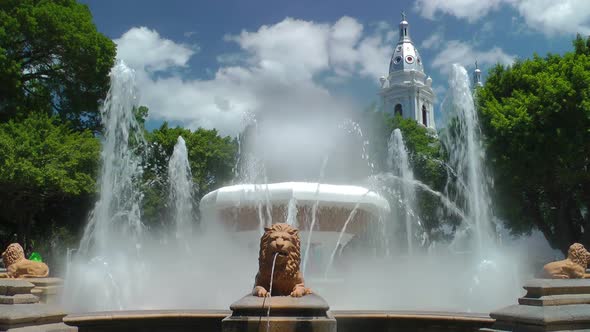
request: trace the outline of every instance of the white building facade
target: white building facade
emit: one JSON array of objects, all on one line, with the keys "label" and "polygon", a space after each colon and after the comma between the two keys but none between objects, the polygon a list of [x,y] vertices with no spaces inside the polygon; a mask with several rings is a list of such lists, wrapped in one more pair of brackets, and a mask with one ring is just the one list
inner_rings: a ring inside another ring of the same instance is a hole
[{"label": "white building facade", "polygon": [[435,96],[432,87],[432,79],[425,74],[423,61],[417,49],[410,38],[409,31],[409,25],[404,14],[402,14],[402,20],[399,24],[399,40],[394,50],[390,63],[388,76],[380,77],[381,89],[379,93],[381,97],[383,110],[388,113],[393,114],[399,114],[405,118],[410,118],[430,129],[436,130],[434,115],[434,102]]}]

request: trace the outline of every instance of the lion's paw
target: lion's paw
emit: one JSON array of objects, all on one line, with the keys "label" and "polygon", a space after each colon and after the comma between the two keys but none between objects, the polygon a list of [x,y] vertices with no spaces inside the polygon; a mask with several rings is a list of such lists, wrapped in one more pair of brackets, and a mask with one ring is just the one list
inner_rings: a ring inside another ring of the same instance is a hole
[{"label": "lion's paw", "polygon": [[297,287],[291,292],[290,296],[295,297],[301,297],[308,294],[311,294],[311,290],[308,288],[301,287]]},{"label": "lion's paw", "polygon": [[253,292],[254,297],[255,296],[262,297],[266,297],[270,296],[270,293],[264,288],[260,286],[256,286]]}]

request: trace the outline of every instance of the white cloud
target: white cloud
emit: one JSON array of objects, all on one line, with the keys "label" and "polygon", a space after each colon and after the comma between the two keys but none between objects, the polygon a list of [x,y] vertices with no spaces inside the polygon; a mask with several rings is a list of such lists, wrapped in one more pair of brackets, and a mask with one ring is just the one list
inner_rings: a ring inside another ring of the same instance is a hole
[{"label": "white cloud", "polygon": [[590,1],[586,0],[562,0],[558,1],[552,0],[512,0],[513,5],[517,8],[520,13],[529,27],[549,35],[568,33],[573,33],[590,34]]},{"label": "white cloud", "polygon": [[451,15],[473,22],[486,15],[491,11],[496,10],[504,0],[417,0],[415,4],[415,9],[419,12],[421,16],[431,19],[433,19],[438,12]]},{"label": "white cloud", "polygon": [[473,66],[476,59],[480,65],[493,65],[497,63],[508,65],[512,64],[516,56],[507,54],[500,47],[494,47],[488,50],[477,50],[470,44],[462,41],[454,40],[446,42],[444,47],[434,59],[431,65],[442,73],[448,73],[450,70],[451,64],[456,63],[466,67]]},{"label": "white cloud", "polygon": [[423,41],[420,46],[423,49],[438,49],[441,45],[443,41],[443,33],[439,31],[437,31],[429,36],[427,39],[423,40]]},{"label": "white cloud", "polygon": [[145,27],[131,28],[118,39],[114,40],[117,45],[117,58],[122,59],[129,65],[134,68],[150,71],[158,71],[165,70],[174,66],[185,66],[188,60],[195,52],[195,46],[190,46],[183,44],[178,44],[170,40],[161,38],[159,34],[155,30],[151,30]]},{"label": "white cloud", "polygon": [[542,32],[547,35],[580,33],[585,34],[590,34],[590,1],[586,0],[464,0],[416,0],[415,9],[425,18],[434,19],[437,14],[445,14],[454,16],[472,23],[505,5],[510,6],[518,12],[530,29]]},{"label": "white cloud", "polygon": [[191,127],[217,128],[224,134],[237,134],[245,124],[243,119],[250,113],[283,114],[307,112],[324,113],[336,112],[345,113],[351,109],[350,102],[331,95],[322,78],[333,77],[345,79],[354,75],[361,77],[377,78],[387,70],[388,61],[392,51],[391,40],[393,33],[382,24],[366,32],[363,25],[351,17],[343,17],[333,24],[314,22],[287,18],[277,24],[261,26],[257,31],[243,31],[237,35],[226,36],[225,41],[237,43],[242,50],[237,53],[221,55],[217,58],[220,66],[211,80],[187,79],[174,70],[164,77],[158,77],[152,73],[186,66],[190,58],[195,52],[191,47],[161,37],[156,31],[145,28],[132,28],[117,40],[118,56],[136,69],[142,104],[150,107],[150,116],[154,119],[179,121]]}]

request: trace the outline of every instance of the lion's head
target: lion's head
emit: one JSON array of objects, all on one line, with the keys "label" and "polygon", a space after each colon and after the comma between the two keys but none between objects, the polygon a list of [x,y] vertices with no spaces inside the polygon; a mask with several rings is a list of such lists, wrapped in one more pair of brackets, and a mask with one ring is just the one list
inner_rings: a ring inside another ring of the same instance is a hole
[{"label": "lion's head", "polygon": [[23,259],[25,258],[24,251],[21,245],[17,243],[11,243],[7,248],[2,254],[2,259],[5,266],[6,267],[7,267],[13,264],[19,260]]},{"label": "lion's head", "polygon": [[590,254],[582,244],[578,243],[574,243],[569,247],[568,254],[568,259],[577,264],[583,266],[581,267],[587,268],[587,266],[590,261]]},{"label": "lion's head", "polygon": [[279,223],[267,228],[261,239],[259,257],[259,264],[260,270],[271,269],[272,264],[275,254],[278,254],[276,261],[276,266],[282,266],[287,275],[294,275],[299,271],[300,265],[300,242],[298,230],[285,223]]}]

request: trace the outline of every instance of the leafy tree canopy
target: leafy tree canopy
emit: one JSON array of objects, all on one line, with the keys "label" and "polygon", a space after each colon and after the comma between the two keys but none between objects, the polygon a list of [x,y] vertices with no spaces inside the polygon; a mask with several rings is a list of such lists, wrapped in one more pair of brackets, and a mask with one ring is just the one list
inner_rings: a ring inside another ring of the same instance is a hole
[{"label": "leafy tree canopy", "polygon": [[109,84],[108,73],[114,62],[116,51],[115,44],[108,38],[97,31],[88,7],[73,0],[5,0],[0,2],[0,121],[6,121],[16,116],[24,116],[31,112],[43,112],[50,115],[57,114],[63,121],[68,121],[78,129],[90,128],[94,130],[99,128],[100,122],[98,110],[100,101],[106,96]]},{"label": "leafy tree canopy", "polygon": [[[180,127],[170,128],[167,123],[163,123],[160,128],[145,134],[150,146],[149,159],[144,176],[146,185],[144,189],[145,195],[143,204],[144,216],[149,223],[156,223],[166,219],[166,208],[168,193],[168,164],[179,136],[183,137],[187,146],[188,158],[195,188],[194,193],[195,203],[205,194],[224,185],[233,178],[233,169],[236,160],[237,146],[235,140],[230,137],[220,137],[216,130],[208,130],[200,128],[194,131]],[[140,107],[138,111],[147,114],[147,108]]]},{"label": "leafy tree canopy", "polygon": [[578,36],[574,42],[575,51],[560,55],[549,54],[545,57],[535,56],[531,59],[518,61],[510,67],[498,65],[490,71],[486,85],[478,91],[478,105],[490,157],[490,165],[495,173],[496,185],[495,190],[500,214],[508,221],[515,232],[527,232],[533,227],[540,229],[553,246],[565,251],[570,244],[576,241],[590,243],[590,236],[583,231],[590,228],[589,203],[590,199],[590,125],[590,38],[585,40]]},{"label": "leafy tree canopy", "polygon": [[29,232],[36,215],[49,205],[71,197],[94,192],[100,145],[99,140],[89,131],[73,131],[69,125],[45,114],[32,113],[21,121],[11,120],[0,125],[0,198],[3,208],[0,212],[0,218],[18,224],[21,239]]}]

